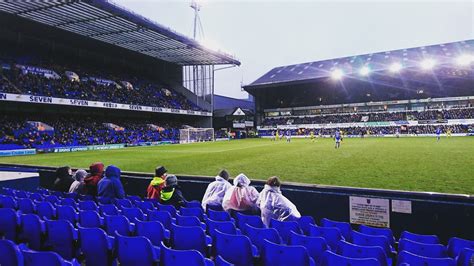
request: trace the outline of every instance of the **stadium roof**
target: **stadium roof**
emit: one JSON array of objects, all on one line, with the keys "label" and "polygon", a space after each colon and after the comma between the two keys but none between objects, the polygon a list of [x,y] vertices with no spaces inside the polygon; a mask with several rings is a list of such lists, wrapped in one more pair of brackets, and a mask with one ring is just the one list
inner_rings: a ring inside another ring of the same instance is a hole
[{"label": "stadium roof", "polygon": [[118,46],[156,58],[181,65],[206,65],[229,64],[240,65],[240,62],[229,55],[222,52],[213,51],[194,41],[142,16],[118,6],[106,0],[59,0],[37,1],[23,1],[7,0],[0,2],[0,11],[8,13],[87,37]]},{"label": "stadium roof", "polygon": [[245,90],[267,87],[296,84],[322,79],[326,79],[331,77],[335,74],[363,80],[360,70],[364,68],[366,72],[379,72],[390,71],[396,63],[400,68],[407,69],[411,69],[420,68],[420,64],[428,60],[434,60],[426,62],[447,67],[454,64],[460,56],[468,56],[468,61],[467,66],[474,61],[474,40],[467,40],[456,42],[418,47],[352,56],[313,62],[284,66],[274,68],[249,85],[244,86]]}]

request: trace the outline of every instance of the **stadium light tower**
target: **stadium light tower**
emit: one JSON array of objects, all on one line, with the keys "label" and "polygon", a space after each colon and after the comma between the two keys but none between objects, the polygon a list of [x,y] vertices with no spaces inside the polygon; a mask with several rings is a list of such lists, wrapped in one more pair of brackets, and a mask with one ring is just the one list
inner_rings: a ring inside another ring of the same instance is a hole
[{"label": "stadium light tower", "polygon": [[456,57],[456,63],[461,66],[466,66],[471,64],[474,60],[474,56],[473,55],[469,55],[465,54],[464,55],[460,55],[457,59]]},{"label": "stadium light tower", "polygon": [[193,33],[193,37],[195,40],[204,38],[204,32],[200,18],[199,13],[201,9],[202,5],[202,0],[193,0],[190,5],[190,6],[194,11],[194,22]]},{"label": "stadium light tower", "polygon": [[390,72],[391,72],[395,73],[400,71],[402,69],[402,65],[400,63],[396,62],[394,63],[392,63],[389,68]]},{"label": "stadium light tower", "polygon": [[423,70],[429,70],[433,68],[436,65],[436,61],[432,59],[426,59],[422,61],[420,65]]},{"label": "stadium light tower", "polygon": [[331,73],[331,77],[336,80],[340,80],[343,76],[344,74],[342,70],[340,69],[336,69]]},{"label": "stadium light tower", "polygon": [[363,76],[368,76],[371,70],[370,69],[368,66],[365,66],[361,68],[359,72],[360,75]]}]

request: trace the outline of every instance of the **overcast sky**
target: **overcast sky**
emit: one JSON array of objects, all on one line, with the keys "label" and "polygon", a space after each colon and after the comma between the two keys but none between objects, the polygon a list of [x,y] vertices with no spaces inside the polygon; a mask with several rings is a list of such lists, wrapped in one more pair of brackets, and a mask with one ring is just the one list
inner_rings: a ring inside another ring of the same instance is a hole
[{"label": "overcast sky", "polygon": [[[364,1],[347,0],[309,1],[298,1],[260,0],[250,1],[222,0],[204,0],[200,14],[206,42],[218,46],[236,56],[243,64],[238,68],[223,70],[216,73],[216,93],[237,98],[246,98],[247,94],[241,91],[241,83],[248,84],[254,81],[273,67],[360,54],[449,42],[474,38],[473,24],[474,1],[388,1],[384,0]],[[194,13],[189,6],[191,1],[173,0],[112,0],[116,3],[187,36],[192,37]]]}]

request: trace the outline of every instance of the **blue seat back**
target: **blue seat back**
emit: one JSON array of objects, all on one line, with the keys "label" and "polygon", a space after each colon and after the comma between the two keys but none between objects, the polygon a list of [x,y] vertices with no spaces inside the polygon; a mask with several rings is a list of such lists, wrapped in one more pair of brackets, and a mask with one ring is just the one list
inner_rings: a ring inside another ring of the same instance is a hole
[{"label": "blue seat back", "polygon": [[96,198],[98,203],[101,204],[112,204],[112,199],[108,197],[99,196],[97,197]]},{"label": "blue seat back", "polygon": [[363,246],[352,244],[348,242],[344,241],[340,241],[336,251],[340,255],[352,258],[375,258],[382,266],[386,266],[388,264],[387,257],[384,251],[381,247]]},{"label": "blue seat back", "polygon": [[15,243],[9,240],[0,240],[0,265],[5,266],[22,266],[24,261],[23,256],[18,247]]},{"label": "blue seat back", "polygon": [[116,231],[120,234],[126,236],[130,235],[130,221],[125,216],[121,215],[105,215],[104,218],[104,222],[107,234],[111,235],[115,235],[115,231]]},{"label": "blue seat back", "polygon": [[260,252],[263,250],[264,242],[264,240],[268,240],[273,243],[280,244],[282,241],[280,236],[277,230],[273,228],[257,228],[247,224],[245,224],[244,227],[245,234],[249,237],[253,245],[255,245]]},{"label": "blue seat back", "polygon": [[158,221],[168,230],[172,229],[171,228],[172,221],[172,217],[170,213],[166,211],[149,211],[148,214],[148,220],[151,221]]},{"label": "blue seat back", "polygon": [[217,211],[209,209],[208,211],[207,209],[207,214],[209,219],[216,221],[231,221],[231,217],[229,213],[225,211]]},{"label": "blue seat back", "polygon": [[310,225],[309,228],[310,230],[309,235],[315,237],[321,237],[325,239],[327,244],[330,248],[331,250],[335,250],[337,247],[339,241],[343,239],[339,229],[334,227],[321,227],[314,225]]},{"label": "blue seat back", "polygon": [[154,206],[153,202],[149,201],[138,201],[136,202],[135,202],[137,207],[141,209],[143,213],[148,213],[148,211],[153,210],[155,210],[155,206]]},{"label": "blue seat back", "polygon": [[417,242],[421,243],[430,244],[439,244],[439,238],[435,235],[424,235],[412,233],[407,231],[403,231],[401,235],[400,239],[406,239]]},{"label": "blue seat back", "polygon": [[17,227],[19,224],[19,220],[17,215],[14,209],[6,208],[0,208],[0,239],[3,235],[6,239],[10,240],[15,241],[17,237]]},{"label": "blue seat back", "polygon": [[51,203],[47,201],[45,201],[38,203],[36,206],[38,217],[39,215],[41,219],[54,219],[56,216],[56,210]]},{"label": "blue seat back", "polygon": [[132,202],[128,199],[116,199],[115,201],[115,205],[121,209],[125,207],[126,208],[132,208],[133,206]]},{"label": "blue seat back", "polygon": [[20,217],[21,230],[20,239],[26,242],[31,249],[36,250],[40,250],[42,242],[45,229],[43,223],[37,215],[33,214],[25,214]]},{"label": "blue seat back", "polygon": [[[47,251],[40,252],[31,250],[22,250],[22,253],[24,258],[25,266],[46,266],[44,265],[53,266],[66,266],[71,265],[71,264],[71,263],[64,260],[60,255],[55,252]],[[72,264],[73,265],[79,265],[77,264]]]},{"label": "blue seat back", "polygon": [[465,248],[474,249],[474,241],[470,240],[463,239],[461,238],[453,237],[449,240],[448,245],[448,255],[454,258],[460,255],[458,254]]},{"label": "blue seat back", "polygon": [[201,222],[198,217],[192,216],[182,216],[178,214],[176,216],[176,224],[182,226],[201,226]]},{"label": "blue seat back", "polygon": [[448,257],[447,256],[447,248],[444,246],[440,244],[427,244],[415,242],[407,239],[401,239],[398,247],[400,252],[401,251],[407,251],[414,254],[427,257],[440,258]]},{"label": "blue seat back", "polygon": [[134,207],[130,208],[124,207],[122,209],[122,215],[126,216],[129,220],[129,221],[133,221],[136,219],[143,221],[144,219],[144,214],[141,209]]},{"label": "blue seat back", "polygon": [[198,251],[202,254],[207,254],[206,236],[204,231],[201,227],[195,226],[179,226],[173,224],[171,228],[171,243],[173,248],[179,250],[185,250],[194,249]]},{"label": "blue seat back", "polygon": [[474,249],[466,248],[465,248],[460,251],[458,256],[457,259],[457,265],[460,266],[472,266],[474,261]]},{"label": "blue seat back", "polygon": [[455,266],[455,262],[453,259],[449,258],[430,258],[416,255],[407,251],[403,251],[398,254],[398,263],[399,265],[405,263],[409,265],[419,265],[440,266]]},{"label": "blue seat back", "polygon": [[100,228],[88,228],[78,227],[79,232],[80,246],[81,250],[84,255],[86,265],[98,266],[105,265],[109,265],[113,264],[114,260],[112,255],[113,242],[109,241],[105,231]]},{"label": "blue seat back", "polygon": [[53,204],[55,204],[59,202],[59,198],[55,195],[49,195],[45,197],[44,200]]},{"label": "blue seat back", "polygon": [[203,209],[199,207],[197,208],[191,208],[184,207],[180,208],[180,215],[185,216],[194,216],[198,218],[199,220],[203,221],[204,219],[204,213]]},{"label": "blue seat back", "polygon": [[150,241],[146,238],[141,236],[129,237],[120,235],[122,234],[117,234],[116,238],[117,244],[117,256],[121,266],[151,265],[155,265],[159,259],[159,254],[156,254],[155,250]]},{"label": "blue seat back", "polygon": [[28,214],[35,213],[35,205],[31,199],[27,198],[22,198],[17,200],[18,208],[23,214]]},{"label": "blue seat back", "polygon": [[64,206],[58,206],[56,209],[57,215],[57,219],[64,220],[66,220],[74,224],[77,222],[78,216],[77,212],[75,210],[72,206],[66,205],[62,205]]},{"label": "blue seat back", "polygon": [[165,230],[162,224],[158,221],[150,221],[144,222],[136,220],[135,223],[135,230],[136,235],[141,236],[147,237],[152,243],[152,244],[156,246],[160,246],[160,243],[165,240]]},{"label": "blue seat back", "polygon": [[294,232],[300,234],[304,234],[296,221],[278,221],[274,219],[270,219],[270,228],[274,228],[279,232],[282,239],[285,243],[289,243],[290,238],[291,236],[291,232]]},{"label": "blue seat back", "polygon": [[381,265],[379,261],[376,260],[378,259],[372,258],[351,258],[339,255],[335,253],[328,250],[324,252],[321,262],[321,266],[343,265],[358,266],[379,266]]},{"label": "blue seat back", "polygon": [[120,214],[118,209],[115,205],[111,204],[105,204],[103,205],[99,205],[99,210],[102,215],[106,214],[107,215],[118,215]]},{"label": "blue seat back", "polygon": [[291,235],[289,244],[293,246],[296,245],[304,246],[307,250],[310,257],[312,257],[314,261],[318,263],[322,255],[328,248],[327,244],[325,239],[321,237],[314,237],[302,235],[292,232]]},{"label": "blue seat back", "polygon": [[216,254],[221,256],[227,261],[237,266],[244,266],[253,265],[253,261],[252,246],[250,239],[246,236],[242,235],[237,235],[225,234],[216,229],[214,236],[214,246]]},{"label": "blue seat back", "polygon": [[79,222],[80,226],[87,228],[101,227],[102,224],[101,221],[99,214],[95,211],[91,210],[85,210],[83,211],[79,211]]},{"label": "blue seat back", "polygon": [[70,198],[65,198],[61,200],[60,200],[59,204],[62,205],[66,206],[70,206],[74,208],[75,209],[77,209],[77,204],[74,199]]},{"label": "blue seat back", "polygon": [[173,205],[169,205],[159,204],[158,202],[158,210],[163,211],[168,211],[172,218],[176,217],[177,210],[176,209]]},{"label": "blue seat back", "polygon": [[0,195],[0,207],[4,208],[8,208],[15,209],[17,208],[17,203],[15,199],[11,196],[4,195]]},{"label": "blue seat back", "polygon": [[79,209],[82,210],[90,210],[97,211],[98,209],[97,205],[94,201],[90,200],[86,200],[84,201],[79,201],[78,206]]},{"label": "blue seat back", "polygon": [[216,230],[218,230],[223,233],[230,234],[234,235],[237,234],[237,230],[233,222],[227,221],[214,221],[208,218],[207,223],[207,234],[214,238]]},{"label": "blue seat back", "polygon": [[194,200],[192,201],[186,201],[185,203],[185,207],[188,208],[201,208],[202,210],[201,202]]},{"label": "blue seat back", "polygon": [[177,250],[171,249],[167,247],[161,242],[161,261],[162,265],[173,266],[180,266],[184,265],[189,266],[205,266],[205,260],[202,254],[195,250]]},{"label": "blue seat back", "polygon": [[324,219],[321,219],[321,226],[326,227],[334,227],[338,228],[341,232],[341,233],[345,240],[350,241],[351,241],[351,235],[352,229],[350,224],[346,222],[344,222],[334,221],[326,218],[322,218]]},{"label": "blue seat back", "polygon": [[45,246],[50,247],[52,251],[56,252],[65,259],[69,260],[75,257],[75,246],[74,227],[69,221],[65,220],[54,220],[56,221],[46,220],[46,230],[47,238]]},{"label": "blue seat back", "polygon": [[364,225],[360,225],[359,228],[359,232],[370,235],[379,235],[386,236],[389,240],[390,243],[392,247],[395,245],[395,238],[394,238],[392,230],[389,228],[376,228]]},{"label": "blue seat back", "polygon": [[241,229],[244,234],[245,232],[245,224],[251,225],[252,227],[259,228],[266,228],[266,227],[263,223],[260,216],[250,215],[248,215],[237,212],[235,217],[236,217],[237,222],[237,226]]},{"label": "blue seat back", "polygon": [[305,235],[309,235],[309,230],[310,226],[308,225],[314,225],[316,224],[314,218],[311,216],[303,216],[298,219],[297,220],[298,223],[300,227]]},{"label": "blue seat back", "polygon": [[44,197],[43,198],[42,194],[35,192],[37,193],[32,193],[29,195],[29,199],[39,201],[43,201]]},{"label": "blue seat back", "polygon": [[382,248],[387,256],[388,258],[392,252],[391,248],[390,243],[387,237],[383,236],[379,236],[369,235],[357,232],[358,231],[352,231],[352,243],[355,244],[363,246],[377,246]]},{"label": "blue seat back", "polygon": [[265,240],[263,249],[262,254],[262,260],[264,266],[285,266],[292,265],[307,266],[311,265],[311,260],[306,249],[302,246],[289,246],[277,244]]}]

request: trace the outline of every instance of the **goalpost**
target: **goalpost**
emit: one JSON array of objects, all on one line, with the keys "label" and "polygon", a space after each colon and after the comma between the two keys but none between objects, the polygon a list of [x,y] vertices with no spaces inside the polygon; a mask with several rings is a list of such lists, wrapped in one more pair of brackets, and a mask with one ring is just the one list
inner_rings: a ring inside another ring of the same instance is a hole
[{"label": "goalpost", "polygon": [[184,129],[180,129],[180,143],[190,143],[199,142],[210,141],[214,141],[214,129],[212,128],[186,128]]}]

